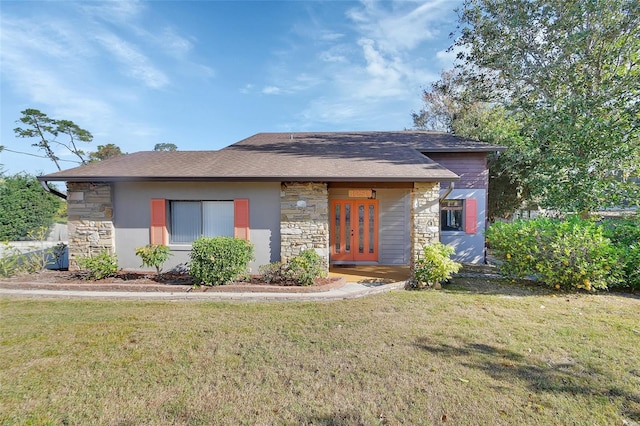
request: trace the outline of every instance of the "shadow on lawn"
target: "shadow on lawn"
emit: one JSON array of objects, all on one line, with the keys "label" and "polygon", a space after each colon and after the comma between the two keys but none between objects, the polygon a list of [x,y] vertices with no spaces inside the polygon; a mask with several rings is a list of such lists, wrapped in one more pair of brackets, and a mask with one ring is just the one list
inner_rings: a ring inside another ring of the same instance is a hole
[{"label": "shadow on lawn", "polygon": [[599,297],[606,297],[610,296],[630,298],[640,300],[640,292],[625,288],[618,288],[607,291],[600,291],[596,293],[592,293],[581,290],[571,291],[555,290],[547,287],[543,284],[530,280],[513,280],[505,278],[484,277],[480,275],[474,277],[462,276],[455,276],[448,282],[442,286],[443,290],[449,293],[462,293],[466,294],[471,293],[478,294],[510,296],[514,297],[525,296],[541,296],[554,295],[559,297],[583,294],[597,295]]},{"label": "shadow on lawn", "polygon": [[458,346],[436,343],[428,338],[420,338],[414,343],[417,347],[433,354],[443,355],[449,357],[467,357],[467,362],[460,362],[463,366],[481,371],[496,380],[504,382],[522,381],[532,392],[565,393],[571,395],[585,395],[590,397],[603,398],[614,400],[619,398],[624,400],[620,405],[624,408],[623,415],[635,421],[640,421],[640,394],[630,389],[622,389],[608,385],[616,381],[608,376],[608,372],[583,366],[570,359],[560,363],[552,363],[534,364],[531,359],[515,352],[480,343],[465,343]]},{"label": "shadow on lawn", "polygon": [[447,283],[442,286],[443,290],[450,293],[467,293],[494,295],[515,296],[535,296],[555,294],[560,294],[559,292],[555,292],[533,281],[521,280],[511,280],[504,278],[487,278],[480,275],[475,277],[454,277]]}]

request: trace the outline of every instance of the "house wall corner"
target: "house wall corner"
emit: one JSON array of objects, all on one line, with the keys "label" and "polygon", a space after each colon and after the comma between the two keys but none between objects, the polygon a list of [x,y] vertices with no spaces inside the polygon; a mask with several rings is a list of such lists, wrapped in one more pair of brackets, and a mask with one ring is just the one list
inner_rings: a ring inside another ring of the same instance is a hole
[{"label": "house wall corner", "polygon": [[309,249],[315,250],[324,260],[325,267],[328,271],[329,259],[329,246],[328,189],[326,183],[318,182],[283,182],[281,186],[281,193],[280,197],[281,211],[280,231],[281,237],[281,261],[286,262],[303,251]]},{"label": "house wall corner", "polygon": [[424,247],[438,242],[440,238],[440,211],[439,198],[440,186],[438,182],[415,182],[411,195],[411,265],[415,264],[416,260],[422,257]]},{"label": "house wall corner", "polygon": [[67,197],[69,244],[69,270],[78,270],[78,258],[96,255],[105,251],[111,254],[115,254],[115,245],[113,219],[113,209],[112,188],[111,184],[107,183],[67,182]]}]

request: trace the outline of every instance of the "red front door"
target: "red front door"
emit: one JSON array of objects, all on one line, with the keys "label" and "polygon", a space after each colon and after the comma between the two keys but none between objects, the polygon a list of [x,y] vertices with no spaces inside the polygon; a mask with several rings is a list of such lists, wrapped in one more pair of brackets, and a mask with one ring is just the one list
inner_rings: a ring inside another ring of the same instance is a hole
[{"label": "red front door", "polygon": [[378,261],[378,205],[377,200],[364,199],[366,200],[332,200],[330,204],[331,211],[329,215],[331,222],[330,231],[331,261]]}]

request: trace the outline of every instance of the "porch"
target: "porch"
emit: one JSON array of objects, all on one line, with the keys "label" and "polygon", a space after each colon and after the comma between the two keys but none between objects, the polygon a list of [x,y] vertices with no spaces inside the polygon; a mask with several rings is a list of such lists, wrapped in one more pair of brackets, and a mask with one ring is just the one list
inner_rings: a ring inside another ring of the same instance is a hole
[{"label": "porch", "polygon": [[347,282],[370,283],[390,283],[404,281],[410,278],[410,267],[407,265],[331,265],[329,269],[329,277],[344,277]]}]

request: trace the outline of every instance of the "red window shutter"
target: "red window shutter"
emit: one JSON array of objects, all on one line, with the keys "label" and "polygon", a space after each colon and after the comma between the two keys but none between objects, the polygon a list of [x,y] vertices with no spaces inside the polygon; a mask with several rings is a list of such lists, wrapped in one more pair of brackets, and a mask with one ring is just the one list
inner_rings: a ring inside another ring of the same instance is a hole
[{"label": "red window shutter", "polygon": [[166,216],[166,201],[163,199],[151,199],[151,215],[150,238],[150,243],[158,245],[166,245],[167,241]]},{"label": "red window shutter", "polygon": [[249,240],[249,199],[235,199],[234,202],[234,237],[242,239]]},{"label": "red window shutter", "polygon": [[477,200],[473,198],[465,199],[465,232],[468,234],[477,234]]}]

